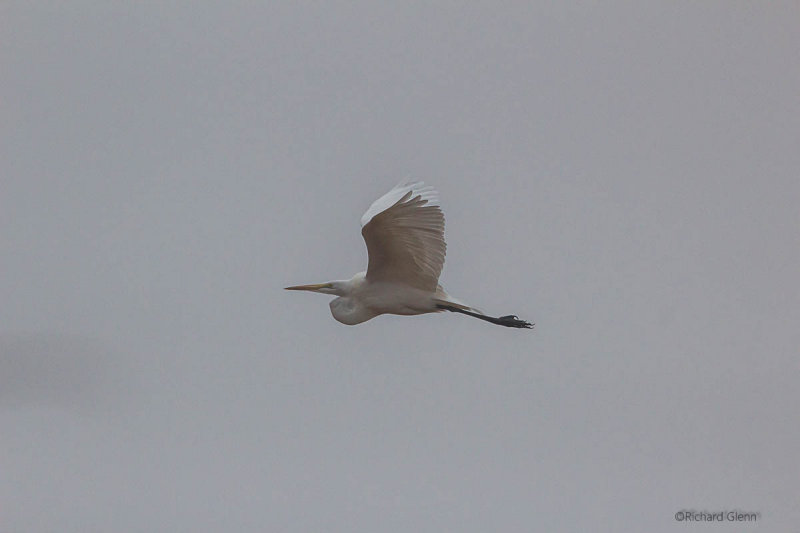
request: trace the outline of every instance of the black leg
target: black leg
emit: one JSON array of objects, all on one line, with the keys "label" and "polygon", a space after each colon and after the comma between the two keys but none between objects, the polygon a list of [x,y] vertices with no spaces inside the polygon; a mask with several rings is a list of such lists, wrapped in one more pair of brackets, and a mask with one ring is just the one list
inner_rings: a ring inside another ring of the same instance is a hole
[{"label": "black leg", "polygon": [[451,306],[438,304],[437,307],[444,310],[460,313],[489,322],[507,327],[532,329],[534,324],[520,319],[514,315],[508,315],[500,317],[492,317]]}]

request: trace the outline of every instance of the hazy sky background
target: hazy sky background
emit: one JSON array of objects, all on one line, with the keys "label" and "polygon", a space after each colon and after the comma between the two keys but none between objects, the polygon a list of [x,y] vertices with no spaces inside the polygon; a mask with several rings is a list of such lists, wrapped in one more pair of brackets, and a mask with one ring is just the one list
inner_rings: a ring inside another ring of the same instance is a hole
[{"label": "hazy sky background", "polygon": [[[710,1],[645,3],[593,2],[499,3],[3,2],[0,8],[0,181],[0,532],[342,531],[790,531],[800,523],[800,275],[800,3]],[[439,188],[447,221],[448,256],[441,282],[450,293],[492,314],[513,313],[536,323],[535,331],[501,328],[462,316],[383,317],[349,328],[331,318],[326,297],[282,291],[287,285],[345,279],[367,266],[358,220],[371,202],[408,174]],[[757,524],[682,524],[672,517],[679,509],[760,511]]]}]

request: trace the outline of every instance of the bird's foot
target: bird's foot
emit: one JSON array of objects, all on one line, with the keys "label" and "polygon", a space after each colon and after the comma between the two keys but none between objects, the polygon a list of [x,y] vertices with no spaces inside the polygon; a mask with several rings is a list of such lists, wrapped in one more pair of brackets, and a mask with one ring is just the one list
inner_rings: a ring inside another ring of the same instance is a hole
[{"label": "bird's foot", "polygon": [[531,329],[535,325],[520,319],[515,315],[507,315],[498,318],[498,324],[508,327],[521,328],[526,328]]}]

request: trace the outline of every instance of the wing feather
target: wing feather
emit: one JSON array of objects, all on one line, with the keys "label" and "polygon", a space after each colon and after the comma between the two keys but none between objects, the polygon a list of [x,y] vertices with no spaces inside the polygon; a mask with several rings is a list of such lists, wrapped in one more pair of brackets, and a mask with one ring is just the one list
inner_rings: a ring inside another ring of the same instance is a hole
[{"label": "wing feather", "polygon": [[403,283],[426,291],[435,291],[444,262],[446,250],[444,238],[444,217],[439,205],[437,191],[421,182],[399,184],[372,204],[362,218],[362,233],[368,249],[369,263],[366,278],[372,281],[389,281]]}]

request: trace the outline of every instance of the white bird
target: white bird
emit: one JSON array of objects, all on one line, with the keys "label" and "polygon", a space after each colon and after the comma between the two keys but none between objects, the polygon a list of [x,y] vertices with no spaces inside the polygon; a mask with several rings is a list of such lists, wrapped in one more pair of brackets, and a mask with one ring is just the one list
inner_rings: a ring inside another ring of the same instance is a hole
[{"label": "white bird", "polygon": [[286,290],[301,290],[339,296],[329,303],[333,317],[342,324],[353,325],[361,323],[382,314],[413,315],[445,311],[457,312],[500,325],[517,328],[531,328],[532,324],[513,315],[491,317],[449,295],[438,282],[445,258],[444,217],[440,207],[437,190],[420,182],[399,184],[372,204],[361,219],[362,235],[366,243],[369,258],[367,271],[355,274],[350,280],[331,281],[326,283],[286,287]]}]

